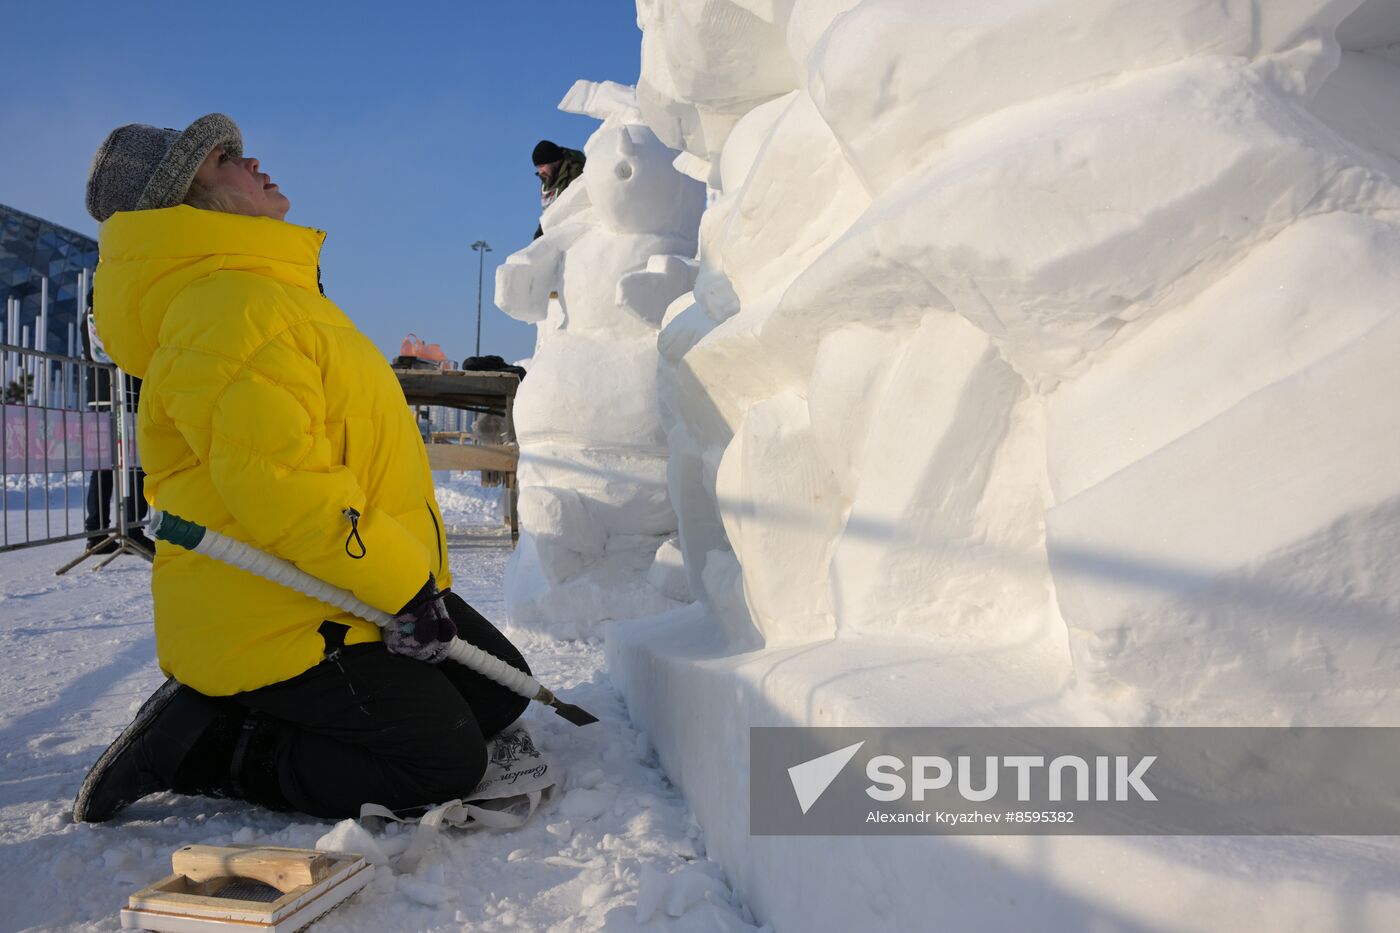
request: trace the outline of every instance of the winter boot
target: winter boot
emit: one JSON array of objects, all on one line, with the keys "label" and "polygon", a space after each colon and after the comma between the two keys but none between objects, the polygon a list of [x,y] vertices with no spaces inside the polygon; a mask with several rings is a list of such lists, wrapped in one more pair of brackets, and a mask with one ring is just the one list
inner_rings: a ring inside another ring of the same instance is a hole
[{"label": "winter boot", "polygon": [[230,776],[232,760],[248,717],[247,712],[235,704],[230,704],[229,708],[198,738],[185,755],[171,779],[169,789],[177,793],[222,798],[238,796]]},{"label": "winter boot", "polygon": [[[126,805],[155,792],[175,789],[180,780],[182,767],[192,751],[199,748],[205,757],[218,757],[215,747],[221,743],[230,749],[238,730],[230,719],[240,722],[245,714],[233,702],[204,696],[170,678],[143,705],[132,722],[104,752],[86,776],[75,801],[73,815],[76,822],[102,822],[110,819]],[[227,763],[229,753],[225,751],[223,760]]]},{"label": "winter boot", "polygon": [[278,771],[279,751],[287,736],[284,724],[258,713],[250,713],[242,723],[239,736],[234,747],[228,773],[227,787],[231,796],[274,810],[282,811],[294,809],[283,794]]},{"label": "winter boot", "polygon": [[138,528],[128,530],[127,537],[132,545],[148,554],[153,556],[155,553],[155,543]]},{"label": "winter boot", "polygon": [[277,774],[278,746],[282,739],[283,725],[260,714],[241,712],[237,717],[227,716],[205,733],[190,751],[178,769],[170,789],[183,794],[196,794],[210,797],[239,799],[275,810],[292,809],[281,792]]}]

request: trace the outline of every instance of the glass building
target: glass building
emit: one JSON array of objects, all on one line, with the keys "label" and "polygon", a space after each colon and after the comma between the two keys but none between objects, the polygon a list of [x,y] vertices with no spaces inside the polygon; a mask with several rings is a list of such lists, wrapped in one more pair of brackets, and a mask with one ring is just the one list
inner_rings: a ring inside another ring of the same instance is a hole
[{"label": "glass building", "polygon": [[19,345],[24,327],[29,328],[29,347],[39,347],[36,330],[41,314],[41,303],[46,277],[48,305],[46,340],[41,343],[49,352],[71,355],[81,355],[79,294],[79,272],[87,269],[89,283],[97,264],[98,245],[95,239],[0,203],[0,296],[19,299],[19,319],[13,334],[9,333],[9,315],[0,312],[0,334],[6,344]]}]

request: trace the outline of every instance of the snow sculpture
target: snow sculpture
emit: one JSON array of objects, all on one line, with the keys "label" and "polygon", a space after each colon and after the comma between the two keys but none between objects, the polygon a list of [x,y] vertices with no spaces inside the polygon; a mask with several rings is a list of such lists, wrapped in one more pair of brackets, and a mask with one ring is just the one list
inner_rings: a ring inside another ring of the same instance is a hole
[{"label": "snow sculpture", "polygon": [[790,8],[793,0],[736,0],[638,0],[639,22],[644,29],[642,49],[643,67],[636,93],[648,123],[667,145],[684,150],[708,163],[716,161],[736,121],[756,105],[796,88],[795,74],[783,50],[784,30],[779,8]]},{"label": "snow sculpture", "polygon": [[645,118],[668,144],[686,147],[676,166],[711,186],[694,289],[665,312],[659,381],[686,580],[700,605],[609,631],[608,667],[706,831],[706,842],[758,919],[782,929],[959,928],[1235,929],[1247,925],[1336,930],[1393,927],[1400,887],[1385,879],[1340,903],[1333,894],[1395,854],[1350,842],[1092,837],[873,839],[758,838],[747,832],[749,725],[1395,724],[1400,721],[1400,548],[1400,368],[1400,5],[1388,0],[638,0],[644,35],[639,100]]},{"label": "snow sculpture", "polygon": [[639,119],[631,87],[578,81],[560,108],[600,118],[604,124],[587,140],[585,173],[544,213],[542,238],[508,258],[497,272],[496,305],[517,319],[539,325],[531,371],[517,396],[514,417],[521,449],[520,494],[521,542],[507,570],[507,608],[514,622],[546,627],[559,634],[588,636],[600,621],[662,612],[690,598],[670,558],[653,565],[655,552],[676,532],[676,518],[667,497],[665,439],[660,426],[656,381],[657,332],[667,304],[692,287],[697,223],[704,204],[704,187],[671,167],[676,156]]},{"label": "snow sculpture", "polygon": [[[639,99],[644,116],[666,142],[688,149],[678,164],[716,189],[702,223],[700,266],[692,295],[671,305],[660,340],[672,494],[688,581],[735,650],[876,634],[918,638],[945,648],[1043,644],[1082,694],[1119,722],[1400,722],[1400,670],[1391,629],[1400,590],[1400,552],[1384,544],[1400,531],[1400,373],[1384,361],[1400,351],[1400,55],[1400,9],[1385,0],[1284,0],[1263,4],[1160,0],[1020,0],[1014,3],[908,0],[640,0],[645,45]],[[734,48],[759,60],[733,69]]]}]

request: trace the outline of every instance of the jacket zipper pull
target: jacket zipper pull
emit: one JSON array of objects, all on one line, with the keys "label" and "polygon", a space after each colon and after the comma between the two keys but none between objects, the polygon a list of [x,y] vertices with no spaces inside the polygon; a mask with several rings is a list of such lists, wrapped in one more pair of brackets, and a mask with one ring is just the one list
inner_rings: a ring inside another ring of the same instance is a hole
[{"label": "jacket zipper pull", "polygon": [[[357,560],[367,555],[367,549],[358,531],[358,521],[360,517],[360,512],[352,507],[345,509],[343,513],[351,522],[351,531],[345,542],[345,550],[348,556]],[[360,552],[357,554],[351,551],[351,541],[358,545]]]}]

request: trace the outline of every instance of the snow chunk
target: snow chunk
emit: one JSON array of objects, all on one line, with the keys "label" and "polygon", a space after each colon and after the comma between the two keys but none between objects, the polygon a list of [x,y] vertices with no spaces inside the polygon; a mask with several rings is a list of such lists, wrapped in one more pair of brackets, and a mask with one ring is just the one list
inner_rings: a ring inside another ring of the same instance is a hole
[{"label": "snow chunk", "polygon": [[457,892],[445,886],[418,879],[412,876],[405,875],[397,877],[397,890],[410,900],[427,907],[437,907],[459,898]]},{"label": "snow chunk", "polygon": [[558,805],[558,813],[571,820],[593,820],[609,810],[612,804],[613,794],[609,792],[580,787],[567,792]]},{"label": "snow chunk", "polygon": [[378,866],[389,866],[390,858],[372,834],[356,820],[347,819],[339,822],[329,831],[316,840],[315,849],[322,851],[355,853],[363,856],[370,864]]}]

